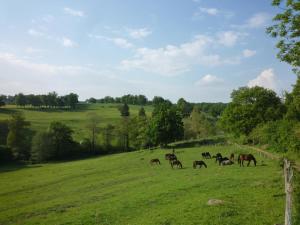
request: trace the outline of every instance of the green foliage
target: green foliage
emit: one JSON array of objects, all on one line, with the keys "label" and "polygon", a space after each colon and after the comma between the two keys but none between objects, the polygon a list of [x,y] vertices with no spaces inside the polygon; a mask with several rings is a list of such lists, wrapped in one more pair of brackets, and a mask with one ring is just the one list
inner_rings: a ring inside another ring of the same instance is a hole
[{"label": "green foliage", "polygon": [[0,121],[0,145],[6,145],[7,141],[8,131],[9,133],[8,125],[8,121],[6,120],[2,121]]},{"label": "green foliage", "polygon": [[7,146],[11,148],[13,155],[16,159],[25,160],[29,159],[30,154],[30,150],[31,140],[32,135],[28,127],[30,124],[27,120],[26,122],[24,115],[21,113],[14,113],[9,120],[8,123],[9,132],[7,138]]},{"label": "green foliage", "polygon": [[77,150],[76,144],[73,140],[72,136],[73,130],[66,125],[60,122],[52,122],[50,125],[49,130],[49,134],[53,142],[54,146],[54,154],[56,159],[62,159],[67,158],[73,155],[73,151]]},{"label": "green foliage", "polygon": [[227,107],[222,114],[220,120],[220,124],[225,130],[233,133],[238,136],[241,135],[246,135],[250,134],[253,129],[260,124],[265,123],[269,121],[273,121],[282,118],[284,111],[284,106],[279,98],[274,91],[266,89],[265,88],[256,86],[251,88],[247,87],[243,87],[233,91],[231,95],[232,101]]},{"label": "green foliage", "polygon": [[215,119],[200,111],[199,107],[195,106],[192,111],[190,117],[184,120],[184,138],[187,139],[195,139],[202,138],[214,135],[216,134],[216,123]]},{"label": "green foliage", "polygon": [[179,111],[182,113],[183,117],[188,117],[193,109],[193,104],[190,103],[185,100],[186,99],[180,98],[177,102],[177,106]]},{"label": "green foliage", "polygon": [[216,118],[218,118],[222,113],[225,109],[227,105],[227,103],[207,103],[203,102],[205,103],[196,103],[195,106],[197,106],[201,111],[206,113]]},{"label": "green foliage", "polygon": [[147,132],[152,144],[156,145],[160,144],[161,145],[165,145],[171,142],[182,139],[184,134],[184,130],[183,126],[182,117],[180,112],[178,112],[177,108],[168,104],[161,104],[156,106],[153,112],[153,115],[150,121],[148,130]]},{"label": "green foliage", "polygon": [[55,159],[56,158],[55,145],[54,140],[52,136],[49,132],[38,132],[34,137],[32,142],[31,155],[31,161],[34,162],[44,162]]},{"label": "green foliage", "polygon": [[124,103],[123,105],[119,107],[119,110],[122,117],[128,117],[130,114],[129,109],[129,105],[128,107],[127,103]]},{"label": "green foliage", "polygon": [[273,121],[263,124],[259,126],[253,130],[249,137],[253,143],[258,144],[267,144],[269,148],[278,152],[289,152],[287,151],[294,152],[300,154],[300,122],[296,123],[295,121],[281,120],[276,120],[278,121]]},{"label": "green foliage", "polygon": [[6,146],[0,145],[0,162],[3,163],[11,162],[13,159],[12,153],[10,149]]},{"label": "green foliage", "polygon": [[300,121],[300,76],[299,76],[296,83],[293,88],[292,92],[290,93],[286,93],[286,99],[285,103],[287,107],[287,109],[286,118],[290,120],[295,120]]},{"label": "green foliage", "polygon": [[25,106],[27,103],[26,96],[24,94],[20,93],[19,94],[15,96],[15,104],[18,106],[26,107]]},{"label": "green foliage", "polygon": [[138,116],[141,117],[145,117],[146,115],[146,113],[144,107],[141,107],[138,113]]},{"label": "green foliage", "polygon": [[300,4],[299,0],[289,0],[285,1],[281,0],[273,0],[273,5],[278,7],[282,9],[281,5],[284,5],[284,10],[276,15],[272,20],[276,23],[272,26],[267,28],[267,32],[272,37],[278,38],[279,40],[277,44],[277,48],[279,49],[279,53],[277,55],[279,59],[288,63],[292,65],[299,73],[300,61],[300,43],[299,39],[300,35]]},{"label": "green foliage", "polygon": [[97,114],[93,112],[91,112],[87,114],[87,122],[86,126],[89,131],[89,135],[91,142],[91,152],[95,152],[96,138],[97,134],[101,133],[100,132],[100,128],[99,126],[101,119],[101,117]]},{"label": "green foliage", "polygon": [[5,106],[6,102],[5,104],[6,96],[2,95],[0,95],[0,96],[0,107]]}]

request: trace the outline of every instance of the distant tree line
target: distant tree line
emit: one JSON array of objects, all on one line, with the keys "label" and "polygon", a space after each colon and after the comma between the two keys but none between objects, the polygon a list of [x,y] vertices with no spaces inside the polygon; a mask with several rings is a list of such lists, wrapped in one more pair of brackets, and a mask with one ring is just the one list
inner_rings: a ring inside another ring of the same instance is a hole
[{"label": "distant tree line", "polygon": [[78,103],[79,102],[77,94],[73,93],[67,94],[69,95],[60,96],[55,92],[51,92],[47,94],[37,95],[32,94],[26,95],[22,93],[17,94],[14,96],[10,96],[0,95],[0,107],[5,105],[8,104],[14,104],[20,107],[24,107],[45,108],[69,108],[74,109]]}]

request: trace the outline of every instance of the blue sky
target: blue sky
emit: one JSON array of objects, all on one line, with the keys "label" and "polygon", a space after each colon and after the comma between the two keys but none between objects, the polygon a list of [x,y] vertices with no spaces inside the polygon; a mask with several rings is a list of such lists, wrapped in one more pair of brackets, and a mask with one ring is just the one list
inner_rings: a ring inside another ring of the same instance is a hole
[{"label": "blue sky", "polygon": [[61,95],[71,92],[78,93],[81,100],[91,97],[118,96],[126,94],[143,94],[150,98],[157,95],[175,101],[181,97],[193,102],[229,102],[231,90],[244,86],[258,85],[275,90],[280,96],[284,90],[289,90],[296,79],[289,66],[276,58],[277,49],[275,48],[276,40],[269,37],[265,32],[265,28],[272,23],[271,19],[279,11],[271,5],[271,0],[234,1],[235,0],[138,0],[60,1],[56,0],[48,1],[28,0],[22,4],[16,0],[4,1],[0,0],[0,94],[31,93],[38,94],[54,91]]}]

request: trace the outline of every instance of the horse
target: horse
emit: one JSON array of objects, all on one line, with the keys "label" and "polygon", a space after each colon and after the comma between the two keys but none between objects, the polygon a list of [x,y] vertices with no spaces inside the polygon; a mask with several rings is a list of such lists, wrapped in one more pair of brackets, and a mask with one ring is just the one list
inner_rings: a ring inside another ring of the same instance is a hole
[{"label": "horse", "polygon": [[231,153],[230,158],[231,161],[234,161],[234,153]]},{"label": "horse", "polygon": [[248,166],[249,166],[251,161],[253,160],[255,166],[256,166],[256,162],[257,162],[255,158],[252,154],[240,154],[238,158],[238,162],[240,166],[244,166],[244,161],[248,161],[247,167]]},{"label": "horse", "polygon": [[222,162],[228,160],[230,160],[226,157],[222,158],[224,157],[219,157],[216,159],[219,163],[220,166]]},{"label": "horse", "polygon": [[234,162],[230,160],[223,160],[221,163],[222,166],[229,165],[235,164],[234,163]]},{"label": "horse", "polygon": [[173,157],[176,157],[176,155],[171,153],[167,153],[166,155],[165,153],[165,159],[168,160]]},{"label": "horse", "polygon": [[161,164],[159,159],[155,158],[156,159],[151,159],[150,162],[151,165],[156,164],[156,165],[159,164],[160,165]]},{"label": "horse", "polygon": [[206,159],[210,159],[211,157],[210,153],[208,152],[203,152],[202,155],[203,158]]},{"label": "horse", "polygon": [[174,154],[174,156],[172,156],[169,158],[169,162],[171,165],[172,162],[177,160],[177,158]]},{"label": "horse", "polygon": [[216,163],[221,157],[222,159],[222,157],[221,153],[217,153],[217,154],[212,157],[212,158],[216,158],[216,162],[215,160]]},{"label": "horse", "polygon": [[181,168],[182,170],[182,165],[180,161],[179,160],[175,160],[171,162],[171,164],[172,170],[175,165],[178,167],[176,168]]},{"label": "horse", "polygon": [[193,168],[196,169],[198,164],[200,168],[202,168],[202,164],[206,169],[207,167],[207,166],[204,161],[194,161],[193,164]]}]

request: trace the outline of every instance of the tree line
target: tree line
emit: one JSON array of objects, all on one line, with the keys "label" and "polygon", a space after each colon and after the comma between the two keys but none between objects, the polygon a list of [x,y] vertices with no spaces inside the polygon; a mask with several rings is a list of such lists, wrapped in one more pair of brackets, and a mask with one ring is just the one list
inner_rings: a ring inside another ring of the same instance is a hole
[{"label": "tree line", "polygon": [[71,93],[67,95],[61,96],[60,96],[55,92],[49,92],[48,94],[36,95],[33,94],[25,95],[22,93],[17,94],[13,96],[0,95],[0,107],[5,105],[8,104],[14,104],[20,107],[46,108],[68,108],[75,109],[79,101],[78,99],[78,95],[74,93]]}]

